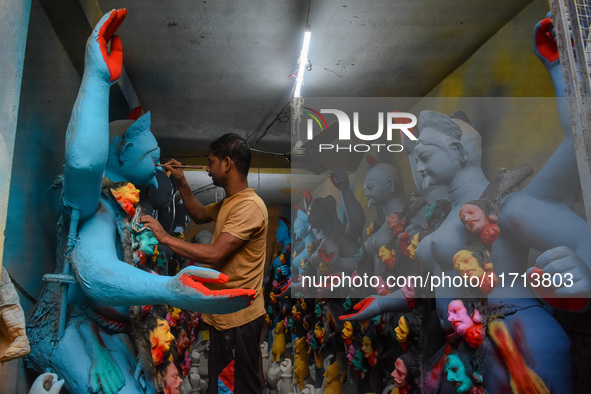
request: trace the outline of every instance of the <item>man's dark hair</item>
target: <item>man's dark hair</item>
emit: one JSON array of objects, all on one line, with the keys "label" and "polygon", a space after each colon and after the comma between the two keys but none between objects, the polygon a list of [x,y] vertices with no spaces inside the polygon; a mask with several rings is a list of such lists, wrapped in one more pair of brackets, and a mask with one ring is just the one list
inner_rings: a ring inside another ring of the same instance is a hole
[{"label": "man's dark hair", "polygon": [[251,161],[251,153],[249,143],[242,137],[235,133],[227,133],[217,139],[210,144],[210,152],[219,159],[222,160],[226,157],[229,157],[235,164],[237,169],[242,175],[246,176],[249,170]]}]

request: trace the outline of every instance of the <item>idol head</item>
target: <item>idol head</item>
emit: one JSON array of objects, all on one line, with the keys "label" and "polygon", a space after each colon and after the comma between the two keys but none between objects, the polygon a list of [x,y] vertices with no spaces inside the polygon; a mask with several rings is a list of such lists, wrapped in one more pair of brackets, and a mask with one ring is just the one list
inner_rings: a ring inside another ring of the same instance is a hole
[{"label": "idol head", "polygon": [[394,379],[395,386],[399,388],[407,388],[416,387],[421,371],[419,361],[415,354],[410,352],[406,352],[396,359],[395,368],[391,375]]},{"label": "idol head", "polygon": [[417,170],[423,179],[423,188],[426,189],[430,186],[435,185],[448,185],[451,181],[456,173],[463,167],[466,162],[466,158],[462,144],[460,141],[462,134],[460,127],[450,118],[443,114],[432,111],[422,111],[419,116],[419,121],[420,135],[414,150],[416,155]]},{"label": "idol head", "polygon": [[177,346],[177,350],[179,354],[181,354],[186,350],[184,349],[188,349],[190,344],[190,340],[189,336],[187,332],[184,328],[180,327],[175,327],[174,332],[175,339]]},{"label": "idol head", "polygon": [[110,191],[117,201],[121,206],[129,215],[133,217],[135,213],[135,208],[140,200],[139,196],[140,192],[132,183],[128,182],[122,182],[118,183],[113,183]]},{"label": "idol head", "polygon": [[345,339],[351,339],[353,336],[353,326],[351,322],[347,321],[346,321],[342,330],[342,338]]},{"label": "idol head", "polygon": [[410,244],[408,245],[407,250],[409,253],[409,257],[414,260],[416,260],[416,251],[418,247],[419,241],[419,233],[416,233],[411,240]]},{"label": "idol head", "polygon": [[332,195],[324,197],[315,198],[310,204],[308,212],[308,221],[310,228],[322,230],[326,233],[330,233],[338,220],[336,213],[336,201]]},{"label": "idol head", "polygon": [[106,177],[114,182],[130,181],[135,185],[153,185],[157,188],[156,173],[160,169],[157,165],[160,161],[160,149],[154,135],[150,132],[151,120],[151,114],[148,112],[135,121],[129,120],[112,121],[109,126],[110,140],[109,151],[105,173]]},{"label": "idol head", "polygon": [[138,250],[144,252],[147,256],[151,256],[155,254],[157,250],[158,241],[151,230],[146,230],[138,234],[134,234],[133,237],[134,239],[132,245],[134,250]]},{"label": "idol head", "polygon": [[276,239],[277,241],[282,243],[290,240],[290,227],[287,220],[283,217],[280,217],[278,221],[278,226],[276,232]]},{"label": "idol head", "polygon": [[300,209],[297,209],[296,213],[296,217],[293,224],[294,235],[299,238],[303,239],[310,233],[309,230],[308,217],[306,213]]},{"label": "idol head", "polygon": [[398,326],[395,329],[396,337],[397,341],[401,343],[406,343],[408,340],[408,336],[410,332],[410,330],[408,326],[404,315],[399,318]]},{"label": "idol head", "polygon": [[422,188],[426,189],[433,185],[439,185],[450,186],[456,176],[461,176],[462,171],[470,167],[476,166],[480,169],[481,157],[481,138],[477,131],[468,123],[459,119],[453,119],[443,114],[433,111],[422,111],[419,116],[418,123],[420,135],[414,149],[416,168],[423,180]]},{"label": "idol head", "polygon": [[367,198],[369,207],[374,205],[381,206],[385,204],[394,197],[404,196],[403,184],[402,179],[397,169],[392,165],[385,163],[378,163],[371,168],[364,179],[364,183],[365,197]]},{"label": "idol head", "polygon": [[163,391],[166,394],[179,394],[181,393],[180,389],[183,382],[178,370],[174,363],[168,360],[166,360],[157,368]]},{"label": "idol head", "polygon": [[395,368],[391,375],[394,379],[394,383],[396,387],[400,388],[404,388],[408,385],[406,379],[407,374],[408,372],[406,367],[403,361],[399,358],[398,358],[395,363]]},{"label": "idol head", "polygon": [[396,255],[394,250],[388,248],[387,245],[383,245],[380,249],[378,253],[378,255],[380,259],[390,271],[393,269],[396,261]]},{"label": "idol head", "polygon": [[459,215],[461,220],[469,231],[475,234],[479,234],[488,223],[496,223],[497,218],[492,204],[487,200],[483,199],[481,200],[476,200],[467,202],[461,207]]},{"label": "idol head", "polygon": [[147,318],[146,327],[151,345],[153,360],[156,366],[160,364],[164,361],[164,355],[169,352],[172,341],[175,339],[170,330],[168,322],[164,319],[157,316],[152,315]]},{"label": "idol head", "polygon": [[462,277],[465,275],[469,278],[474,276],[480,278],[485,272],[483,265],[478,259],[475,255],[475,252],[465,249],[464,249],[457,252],[454,256],[453,260],[453,264],[455,269]]},{"label": "idol head", "polygon": [[468,393],[476,384],[480,386],[482,382],[482,378],[479,372],[478,373],[477,363],[474,357],[459,350],[454,350],[446,356],[445,367],[445,372],[447,380],[451,383],[457,393]]},{"label": "idol head", "polygon": [[393,238],[397,239],[400,234],[404,231],[404,227],[406,220],[402,217],[402,213],[393,213],[388,216],[387,220],[388,226],[392,233]]},{"label": "idol head", "polygon": [[475,324],[472,319],[469,315],[467,310],[463,302],[460,299],[451,301],[448,307],[448,321],[451,322],[453,327],[455,331],[463,335],[469,327]]}]

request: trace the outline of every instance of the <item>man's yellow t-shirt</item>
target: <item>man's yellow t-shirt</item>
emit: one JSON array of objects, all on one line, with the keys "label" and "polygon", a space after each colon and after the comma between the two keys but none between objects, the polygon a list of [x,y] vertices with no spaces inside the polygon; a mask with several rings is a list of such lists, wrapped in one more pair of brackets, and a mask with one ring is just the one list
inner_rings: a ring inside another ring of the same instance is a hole
[{"label": "man's yellow t-shirt", "polygon": [[248,323],[265,314],[264,303],[262,288],[266,255],[266,244],[268,224],[268,213],[265,204],[252,188],[248,188],[216,203],[206,206],[206,211],[216,223],[212,243],[224,232],[242,240],[246,241],[230,259],[224,265],[214,267],[229,277],[228,281],[223,284],[207,284],[211,290],[233,289],[240,288],[257,290],[256,298],[251,305],[239,311],[229,314],[202,314],[203,320],[218,330],[222,331]]}]

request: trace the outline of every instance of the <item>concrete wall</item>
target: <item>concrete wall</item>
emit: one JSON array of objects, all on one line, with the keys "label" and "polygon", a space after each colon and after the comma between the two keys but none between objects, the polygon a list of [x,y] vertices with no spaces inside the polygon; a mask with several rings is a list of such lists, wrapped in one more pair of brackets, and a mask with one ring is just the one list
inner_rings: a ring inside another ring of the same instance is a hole
[{"label": "concrete wall", "polygon": [[[0,35],[4,38],[0,43],[0,86],[2,86],[2,93],[0,97],[0,235],[0,268],[1,268],[5,244],[4,240],[10,229],[6,224],[9,194],[11,179],[15,139],[17,132],[17,121],[19,106],[22,74],[30,10],[30,1],[8,0],[0,3],[1,18],[0,27]],[[23,374],[22,360],[13,360],[0,365],[0,391],[8,393],[27,392]]]},{"label": "concrete wall", "polygon": [[536,23],[544,18],[549,9],[547,0],[534,0],[512,20],[504,26],[459,67],[434,88],[427,96],[434,97],[554,97],[552,85],[544,68],[532,52],[533,34],[533,29]]},{"label": "concrete wall", "polygon": [[[32,1],[29,25],[36,27],[29,31],[25,56],[15,141],[6,225],[3,262],[14,281],[33,297],[37,297],[43,285],[42,275],[53,271],[55,263],[55,229],[58,216],[59,190],[52,188],[52,183],[63,171],[65,130],[80,82],[80,77],[73,67],[37,1]],[[0,369],[0,393],[28,393],[32,379],[27,380],[22,358],[5,364]],[[27,318],[33,303],[19,292],[21,302]],[[5,18],[12,19],[13,15],[5,11]],[[20,78],[17,72],[14,77]],[[6,55],[3,51],[0,56]]]},{"label": "concrete wall", "polygon": [[16,132],[22,74],[28,23],[30,11],[30,1],[18,1],[12,0],[3,2],[0,6],[3,15],[0,27],[0,35],[5,38],[0,43],[0,84],[3,88],[3,92],[0,96],[0,191],[0,231],[2,238],[0,245],[0,268],[1,270],[4,241],[4,232],[6,224],[6,216],[8,200],[8,191],[10,186],[14,145]]},{"label": "concrete wall", "polygon": [[[4,265],[16,281],[33,297],[37,296],[42,286],[41,275],[52,271],[55,263],[55,226],[58,216],[60,190],[52,187],[54,180],[63,172],[65,132],[80,82],[80,77],[73,67],[37,2],[32,2],[30,25],[35,27],[28,36],[14,154],[12,180],[8,210]],[[21,296],[21,302],[27,313],[32,304]]]}]

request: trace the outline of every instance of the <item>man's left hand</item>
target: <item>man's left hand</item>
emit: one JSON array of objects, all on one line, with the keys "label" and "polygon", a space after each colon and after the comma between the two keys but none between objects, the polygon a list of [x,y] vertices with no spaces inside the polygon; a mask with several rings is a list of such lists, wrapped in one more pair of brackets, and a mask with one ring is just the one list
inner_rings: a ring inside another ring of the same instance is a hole
[{"label": "man's left hand", "polygon": [[159,242],[162,242],[162,239],[169,235],[163,228],[159,221],[153,217],[148,215],[142,215],[140,220],[142,224],[152,231],[154,235]]}]

